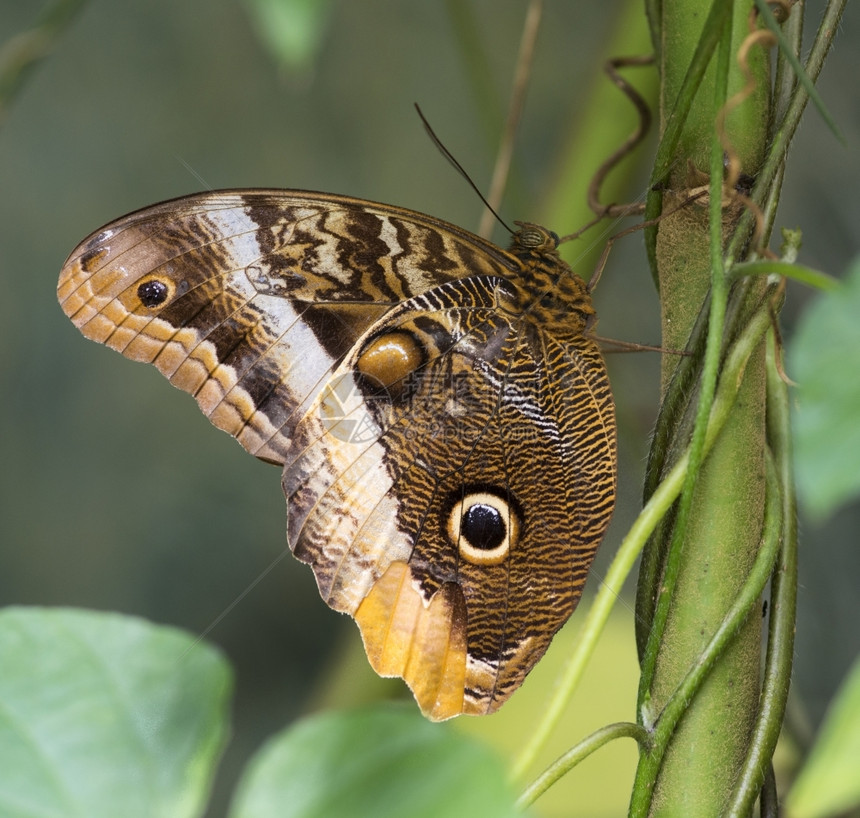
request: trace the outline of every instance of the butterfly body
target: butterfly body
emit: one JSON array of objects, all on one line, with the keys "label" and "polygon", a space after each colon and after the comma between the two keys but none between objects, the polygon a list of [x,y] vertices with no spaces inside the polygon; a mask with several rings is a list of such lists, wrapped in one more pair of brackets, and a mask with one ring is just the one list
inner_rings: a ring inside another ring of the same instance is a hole
[{"label": "butterfly body", "polygon": [[58,291],[63,308],[86,336],[158,367],[175,385],[193,394],[204,413],[259,458],[280,465],[288,509],[288,542],[296,557],[312,566],[324,601],[358,620],[372,666],[382,674],[403,676],[429,718],[494,711],[516,689],[575,607],[596,549],[611,517],[615,493],[615,424],[608,381],[599,349],[587,333],[595,317],[587,287],[557,255],[555,237],[534,225],[522,225],[509,252],[428,215],[344,197],[296,191],[224,191],[174,200],[124,217],[83,242],[63,268]]}]

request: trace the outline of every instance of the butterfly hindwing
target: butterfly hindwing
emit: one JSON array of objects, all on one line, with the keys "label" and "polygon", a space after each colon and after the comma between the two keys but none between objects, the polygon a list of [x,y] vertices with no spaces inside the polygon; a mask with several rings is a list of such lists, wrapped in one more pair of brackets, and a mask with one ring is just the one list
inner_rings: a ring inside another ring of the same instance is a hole
[{"label": "butterfly hindwing", "polygon": [[82,332],[134,359],[152,362],[176,385],[192,394],[213,423],[234,435],[252,454],[283,466],[290,548],[313,568],[324,601],[357,619],[374,669],[406,679],[424,713],[433,719],[495,710],[517,688],[574,608],[611,514],[615,488],[615,413],[602,358],[585,331],[594,314],[586,288],[556,255],[554,238],[526,225],[509,253],[452,225],[410,211],[331,195],[289,191],[227,191],[174,200],[124,217],[83,242],[65,265],[58,288],[62,306]]}]

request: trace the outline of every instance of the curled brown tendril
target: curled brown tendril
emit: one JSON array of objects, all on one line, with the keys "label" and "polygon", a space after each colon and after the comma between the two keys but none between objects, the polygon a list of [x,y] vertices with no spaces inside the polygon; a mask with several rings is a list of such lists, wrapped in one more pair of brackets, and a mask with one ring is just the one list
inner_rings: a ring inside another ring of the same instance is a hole
[{"label": "curled brown tendril", "polygon": [[640,202],[625,204],[601,204],[599,195],[601,186],[611,170],[643,140],[651,125],[651,111],[643,98],[618,71],[619,68],[645,66],[653,64],[654,60],[653,56],[634,56],[609,59],[603,69],[612,81],[632,103],[636,109],[639,119],[637,128],[625,141],[596,171],[589,185],[587,196],[588,205],[597,217],[589,226],[607,216],[617,218],[644,212],[644,205]]}]

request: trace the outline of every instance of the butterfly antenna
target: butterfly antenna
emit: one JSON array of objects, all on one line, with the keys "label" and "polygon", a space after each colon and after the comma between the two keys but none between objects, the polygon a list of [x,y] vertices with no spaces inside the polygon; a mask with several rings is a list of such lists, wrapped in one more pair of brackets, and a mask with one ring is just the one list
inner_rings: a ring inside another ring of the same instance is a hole
[{"label": "butterfly antenna", "polygon": [[460,174],[467,182],[485,206],[495,217],[498,221],[508,232],[513,234],[515,231],[510,228],[507,224],[490,204],[470,176],[459,162],[442,142],[433,130],[417,103],[413,104],[424,126],[427,133],[434,144],[437,148],[448,161]]}]

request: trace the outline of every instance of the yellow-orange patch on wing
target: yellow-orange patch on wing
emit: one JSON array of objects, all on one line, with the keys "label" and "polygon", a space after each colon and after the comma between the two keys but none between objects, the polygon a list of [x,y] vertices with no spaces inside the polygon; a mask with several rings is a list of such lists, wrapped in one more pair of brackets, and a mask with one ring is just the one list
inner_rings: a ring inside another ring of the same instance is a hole
[{"label": "yellow-orange patch on wing", "polygon": [[382,676],[401,676],[411,689],[423,714],[434,720],[445,720],[463,712],[467,649],[466,638],[466,609],[461,590],[453,583],[444,584],[427,604],[413,580],[408,563],[393,561],[356,610],[355,618],[360,628],[368,657],[374,670]]}]

